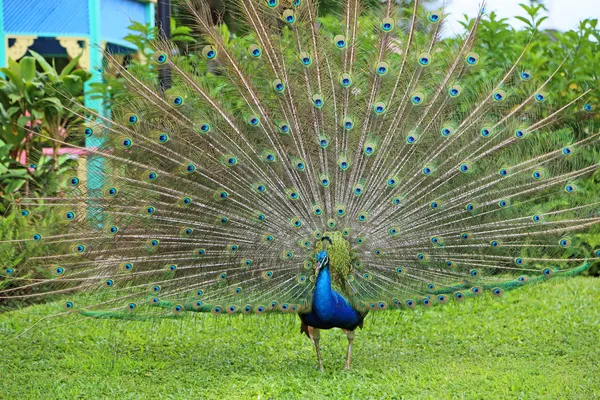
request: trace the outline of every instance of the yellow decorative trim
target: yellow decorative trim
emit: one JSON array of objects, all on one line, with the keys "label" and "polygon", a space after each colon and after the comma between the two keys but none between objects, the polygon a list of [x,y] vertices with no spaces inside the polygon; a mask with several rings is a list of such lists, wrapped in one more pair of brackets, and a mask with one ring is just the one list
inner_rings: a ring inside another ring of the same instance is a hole
[{"label": "yellow decorative trim", "polygon": [[16,36],[14,37],[6,36],[6,42],[8,46],[8,39],[15,39],[15,43],[10,47],[7,46],[7,51],[6,53],[7,57],[16,61],[22,57],[26,54],[28,49],[34,42],[37,36]]},{"label": "yellow decorative trim", "polygon": [[[89,43],[88,38],[66,37],[56,37],[60,44],[66,51],[68,55],[71,59],[75,58],[81,54],[78,64],[82,69],[89,70],[90,65],[89,48]],[[79,45],[80,40],[84,42],[84,46],[83,47]]]}]

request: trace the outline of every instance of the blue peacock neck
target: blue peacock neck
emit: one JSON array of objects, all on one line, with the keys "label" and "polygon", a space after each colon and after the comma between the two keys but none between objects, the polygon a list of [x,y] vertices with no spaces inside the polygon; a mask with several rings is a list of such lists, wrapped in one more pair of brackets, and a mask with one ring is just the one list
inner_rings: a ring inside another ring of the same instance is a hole
[{"label": "blue peacock neck", "polygon": [[334,296],[331,285],[331,275],[329,266],[325,266],[320,269],[317,277],[313,297],[313,308],[321,318],[327,318],[334,310]]}]

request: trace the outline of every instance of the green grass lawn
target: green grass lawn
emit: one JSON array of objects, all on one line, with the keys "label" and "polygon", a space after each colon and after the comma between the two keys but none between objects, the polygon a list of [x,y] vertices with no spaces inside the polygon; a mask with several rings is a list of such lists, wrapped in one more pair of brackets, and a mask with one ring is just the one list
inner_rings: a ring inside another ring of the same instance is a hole
[{"label": "green grass lawn", "polygon": [[317,371],[315,351],[307,337],[299,335],[299,318],[287,315],[218,317],[196,314],[178,321],[138,322],[65,318],[45,321],[18,338],[13,338],[41,317],[57,310],[55,303],[0,314],[0,399],[77,398],[270,399],[300,398],[305,399],[329,398],[504,399],[591,399],[600,397],[600,279],[579,277],[568,280],[557,280],[507,293],[500,300],[487,297],[433,308],[370,314],[366,319],[364,330],[357,332],[351,372],[343,370],[347,342],[340,330],[323,331],[321,341],[326,372]]}]

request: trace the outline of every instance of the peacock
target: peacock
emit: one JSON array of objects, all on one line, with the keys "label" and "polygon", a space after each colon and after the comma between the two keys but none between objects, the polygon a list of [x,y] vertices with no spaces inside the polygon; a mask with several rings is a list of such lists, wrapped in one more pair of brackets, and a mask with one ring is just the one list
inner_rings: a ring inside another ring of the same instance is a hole
[{"label": "peacock", "polygon": [[[482,8],[460,41],[441,39],[444,11],[425,11],[416,0],[406,8],[391,0],[375,4],[343,0],[339,17],[325,21],[317,15],[317,0],[239,0],[234,6],[248,33],[232,39],[204,0],[181,0],[193,24],[198,47],[184,55],[164,37],[148,38],[153,50],[148,60],[152,74],[141,74],[107,52],[104,72],[121,78],[125,93],[112,99],[111,114],[73,104],[70,110],[82,120],[82,128],[58,143],[87,152],[88,168],[68,175],[60,195],[25,198],[14,206],[26,223],[18,238],[1,245],[44,248],[43,252],[3,271],[0,299],[61,298],[56,315],[140,320],[182,317],[187,311],[217,314],[298,313],[302,332],[313,342],[321,369],[320,329],[342,328],[349,343],[345,368],[349,370],[354,335],[369,313],[436,306],[482,296],[502,296],[505,291],[585,271],[600,255],[585,253],[578,245],[578,235],[600,222],[600,198],[587,195],[586,179],[598,171],[600,134],[593,126],[594,109],[589,88],[567,102],[548,89],[551,81],[562,79],[561,65],[547,77],[528,64],[528,45],[509,63],[478,53],[477,29],[486,13]],[[36,214],[51,207],[62,218],[45,230]],[[580,123],[567,125],[563,121],[574,114]]]}]

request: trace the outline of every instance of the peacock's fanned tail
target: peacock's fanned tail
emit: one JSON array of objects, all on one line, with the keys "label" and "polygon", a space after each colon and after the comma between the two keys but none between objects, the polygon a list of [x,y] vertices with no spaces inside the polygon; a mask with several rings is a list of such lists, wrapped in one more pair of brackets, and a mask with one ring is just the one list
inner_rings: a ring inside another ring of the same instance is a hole
[{"label": "peacock's fanned tail", "polygon": [[[173,86],[163,93],[157,81],[134,73],[107,54],[108,61],[125,82],[126,100],[115,99],[111,119],[92,111],[73,111],[89,122],[76,134],[93,141],[87,173],[68,178],[64,197],[29,198],[21,202],[23,217],[32,219],[31,230],[4,246],[45,246],[49,252],[27,260],[22,267],[5,271],[6,285],[0,287],[0,298],[65,294],[65,312],[100,317],[139,318],[177,314],[187,310],[223,313],[308,312],[315,280],[315,250],[322,248],[324,234],[332,239],[330,251],[334,284],[360,310],[402,308],[458,301],[487,292],[497,295],[530,282],[583,271],[590,262],[577,247],[577,233],[600,222],[600,198],[591,202],[578,182],[598,170],[599,132],[575,132],[560,123],[566,114],[591,112],[584,90],[576,99],[556,108],[547,106],[548,83],[560,77],[560,67],[550,76],[538,76],[527,64],[527,48],[508,66],[476,52],[479,15],[461,42],[440,40],[443,11],[423,13],[416,1],[412,9],[401,9],[391,0],[374,9],[353,0],[346,1],[338,21],[319,21],[314,0],[244,0],[236,3],[251,33],[232,40],[213,20],[205,0],[182,2],[193,18],[200,45],[197,55],[176,57],[170,44],[154,40],[154,70],[169,68]],[[35,227],[35,213],[47,207],[57,208],[63,220],[46,231]],[[497,78],[483,72],[492,68],[503,71]],[[45,278],[31,278],[33,269]]]}]

